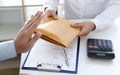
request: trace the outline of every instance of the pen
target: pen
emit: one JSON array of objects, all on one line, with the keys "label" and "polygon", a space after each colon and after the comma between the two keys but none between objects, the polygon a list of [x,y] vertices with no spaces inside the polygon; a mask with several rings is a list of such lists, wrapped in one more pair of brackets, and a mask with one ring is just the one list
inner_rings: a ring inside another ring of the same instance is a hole
[{"label": "pen", "polygon": [[66,52],[64,48],[62,48],[62,49],[64,53],[66,65],[69,66],[67,56]]}]

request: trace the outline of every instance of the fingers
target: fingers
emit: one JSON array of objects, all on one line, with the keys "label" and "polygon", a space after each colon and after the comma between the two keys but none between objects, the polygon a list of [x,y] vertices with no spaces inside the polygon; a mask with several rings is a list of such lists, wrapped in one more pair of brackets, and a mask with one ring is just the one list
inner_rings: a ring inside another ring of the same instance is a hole
[{"label": "fingers", "polygon": [[38,15],[39,11],[35,14],[35,15],[31,17],[31,18],[26,24],[27,27],[29,24],[34,18],[35,17]]},{"label": "fingers", "polygon": [[42,12],[38,12],[37,15],[36,13],[34,17],[33,15],[33,18],[28,22],[30,23],[27,23],[26,29],[28,30],[25,30],[29,33],[35,32],[34,31],[36,28],[40,23],[42,19]]},{"label": "fingers", "polygon": [[29,31],[34,32],[34,31],[40,23],[42,19],[42,16],[38,16],[29,28]]},{"label": "fingers", "polygon": [[78,23],[74,23],[76,24],[73,24],[70,26],[75,27],[82,27],[82,24]]},{"label": "fingers", "polygon": [[82,23],[77,23],[70,25],[73,27],[77,27],[78,29],[78,26],[81,30],[79,34],[77,35],[82,36],[86,36],[89,32],[89,28],[86,27],[88,26]]},{"label": "fingers", "polygon": [[29,22],[28,22],[26,26],[28,29],[32,27],[30,26],[34,26],[34,24],[32,24],[39,20],[40,22],[41,20],[42,15],[41,17],[42,13],[43,12],[38,11],[35,15],[36,16],[33,16]]},{"label": "fingers", "polygon": [[34,15],[31,15],[31,17],[32,19]]}]

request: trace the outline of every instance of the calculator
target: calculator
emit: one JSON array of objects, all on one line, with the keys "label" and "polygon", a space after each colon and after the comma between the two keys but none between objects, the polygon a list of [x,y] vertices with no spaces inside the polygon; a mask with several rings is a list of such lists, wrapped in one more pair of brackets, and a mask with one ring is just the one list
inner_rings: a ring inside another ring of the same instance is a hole
[{"label": "calculator", "polygon": [[91,58],[95,58],[108,59],[114,59],[115,58],[115,54],[113,49],[113,45],[111,40],[104,39],[100,39],[90,38],[87,40],[87,56]]}]

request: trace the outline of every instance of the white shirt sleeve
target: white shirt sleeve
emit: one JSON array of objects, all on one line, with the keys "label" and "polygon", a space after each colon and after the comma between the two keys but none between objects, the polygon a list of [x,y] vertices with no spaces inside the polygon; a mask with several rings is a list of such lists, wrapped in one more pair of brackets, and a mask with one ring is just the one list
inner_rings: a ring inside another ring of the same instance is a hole
[{"label": "white shirt sleeve", "polygon": [[[91,20],[94,24],[95,22],[96,27],[95,31],[97,30],[101,30],[105,28],[114,23],[115,20],[120,17],[120,0],[94,0],[96,1],[90,0],[76,0],[78,1],[70,0],[63,0],[65,1],[64,4],[65,2],[64,8],[65,6],[65,14],[66,12],[65,17],[68,19],[89,19],[94,18]],[[59,0],[46,0],[45,7],[49,7],[55,9],[56,11],[57,7],[57,6],[59,2]]]},{"label": "white shirt sleeve", "polygon": [[96,27],[95,31],[96,30],[100,30],[105,28],[109,25],[113,24],[116,19],[120,17],[120,0],[111,0],[108,4],[106,8],[102,13],[98,15],[93,19],[90,21],[93,21],[95,23]]},{"label": "white shirt sleeve", "polygon": [[45,0],[44,6],[43,10],[45,7],[53,8],[51,9],[57,10],[59,2],[59,0]]},{"label": "white shirt sleeve", "polygon": [[13,40],[12,41],[8,41],[0,43],[0,61],[6,60],[12,58],[16,57],[17,56],[16,51]]}]

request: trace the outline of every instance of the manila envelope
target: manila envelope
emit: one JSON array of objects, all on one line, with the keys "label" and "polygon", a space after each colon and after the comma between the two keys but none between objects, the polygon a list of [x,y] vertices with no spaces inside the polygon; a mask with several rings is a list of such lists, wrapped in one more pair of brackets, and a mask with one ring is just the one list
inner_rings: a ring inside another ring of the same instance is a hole
[{"label": "manila envelope", "polygon": [[64,47],[68,47],[71,43],[77,36],[81,30],[80,28],[76,28],[71,26],[72,23],[73,25],[73,22],[69,20],[64,19],[59,17],[58,20],[54,20],[51,16],[50,18],[44,19],[43,18],[42,23],[38,26],[36,30],[37,32],[41,32],[42,34],[41,38],[45,40],[60,46]]}]

